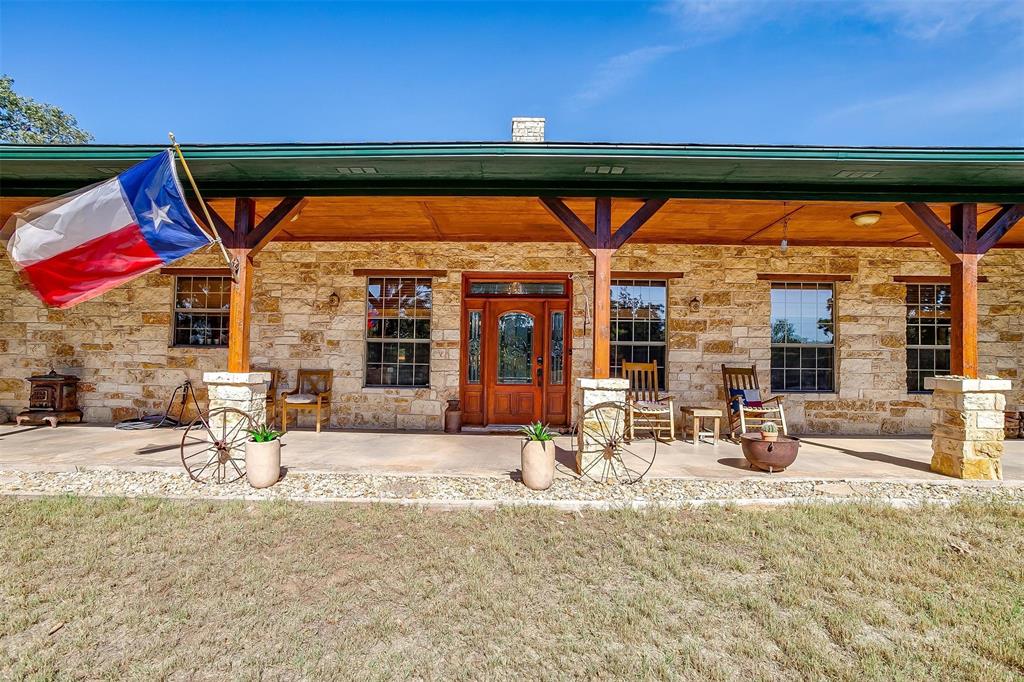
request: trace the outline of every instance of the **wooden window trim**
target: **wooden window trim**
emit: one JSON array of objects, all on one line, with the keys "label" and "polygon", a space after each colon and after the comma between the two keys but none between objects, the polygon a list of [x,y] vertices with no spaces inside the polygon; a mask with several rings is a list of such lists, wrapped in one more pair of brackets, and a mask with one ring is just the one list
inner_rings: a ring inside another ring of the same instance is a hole
[{"label": "wooden window trim", "polygon": [[174,276],[196,276],[219,277],[231,277],[231,269],[227,267],[164,267],[159,269],[159,274]]},{"label": "wooden window trim", "polygon": [[762,281],[779,282],[808,283],[816,283],[843,282],[852,281],[852,274],[820,274],[798,273],[757,273],[757,279]]},{"label": "wooden window trim", "polygon": [[396,269],[364,268],[357,268],[353,270],[353,276],[362,277],[393,277],[426,278],[445,277],[449,274],[447,270],[430,270]]},{"label": "wooden window trim", "polygon": [[[893,281],[898,283],[917,284],[942,284],[951,285],[951,279],[949,276],[913,275],[900,275],[893,277]],[[978,276],[978,282],[989,282],[988,277],[982,276]]]},{"label": "wooden window trim", "polygon": [[[636,279],[661,280],[682,279],[685,273],[672,271],[635,271],[613,270],[611,274],[612,279]],[[594,270],[587,270],[587,276],[594,276]]]}]

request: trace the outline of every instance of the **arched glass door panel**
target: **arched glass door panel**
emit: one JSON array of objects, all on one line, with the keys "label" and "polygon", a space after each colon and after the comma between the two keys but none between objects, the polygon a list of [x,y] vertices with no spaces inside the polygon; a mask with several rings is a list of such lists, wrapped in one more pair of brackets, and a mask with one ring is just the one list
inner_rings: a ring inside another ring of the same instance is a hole
[{"label": "arched glass door panel", "polygon": [[497,354],[497,375],[499,384],[529,384],[533,383],[532,370],[533,342],[534,338],[534,319],[531,315],[521,312],[507,312],[498,317]]}]

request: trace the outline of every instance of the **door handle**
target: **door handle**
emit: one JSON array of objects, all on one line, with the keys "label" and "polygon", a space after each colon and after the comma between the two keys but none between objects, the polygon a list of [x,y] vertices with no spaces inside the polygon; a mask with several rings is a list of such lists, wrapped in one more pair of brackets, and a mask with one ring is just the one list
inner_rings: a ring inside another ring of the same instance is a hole
[{"label": "door handle", "polygon": [[537,385],[539,386],[543,385],[543,369],[539,367],[537,369]]}]

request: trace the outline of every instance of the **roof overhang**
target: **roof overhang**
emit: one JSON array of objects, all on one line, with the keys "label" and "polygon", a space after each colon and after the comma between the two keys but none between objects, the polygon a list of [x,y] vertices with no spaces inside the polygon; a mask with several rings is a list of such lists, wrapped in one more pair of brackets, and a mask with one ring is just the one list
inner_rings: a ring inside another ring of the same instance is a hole
[{"label": "roof overhang", "polygon": [[[182,148],[202,192],[210,197],[303,195],[308,196],[593,196],[830,201],[911,201],[1016,203],[1024,201],[1024,148],[884,148],[547,143],[539,144],[473,142],[459,143],[190,145]],[[164,146],[110,145],[0,145],[0,196],[53,196],[104,179],[160,151]]]}]

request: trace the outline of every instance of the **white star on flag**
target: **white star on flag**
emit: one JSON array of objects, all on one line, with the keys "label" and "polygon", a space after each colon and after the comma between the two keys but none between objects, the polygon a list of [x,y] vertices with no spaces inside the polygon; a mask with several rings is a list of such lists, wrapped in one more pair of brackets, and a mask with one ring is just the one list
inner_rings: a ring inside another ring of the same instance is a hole
[{"label": "white star on flag", "polygon": [[142,216],[154,222],[154,232],[158,232],[163,222],[173,223],[168,216],[170,205],[159,207],[155,202],[151,200],[151,210],[143,213]]}]

